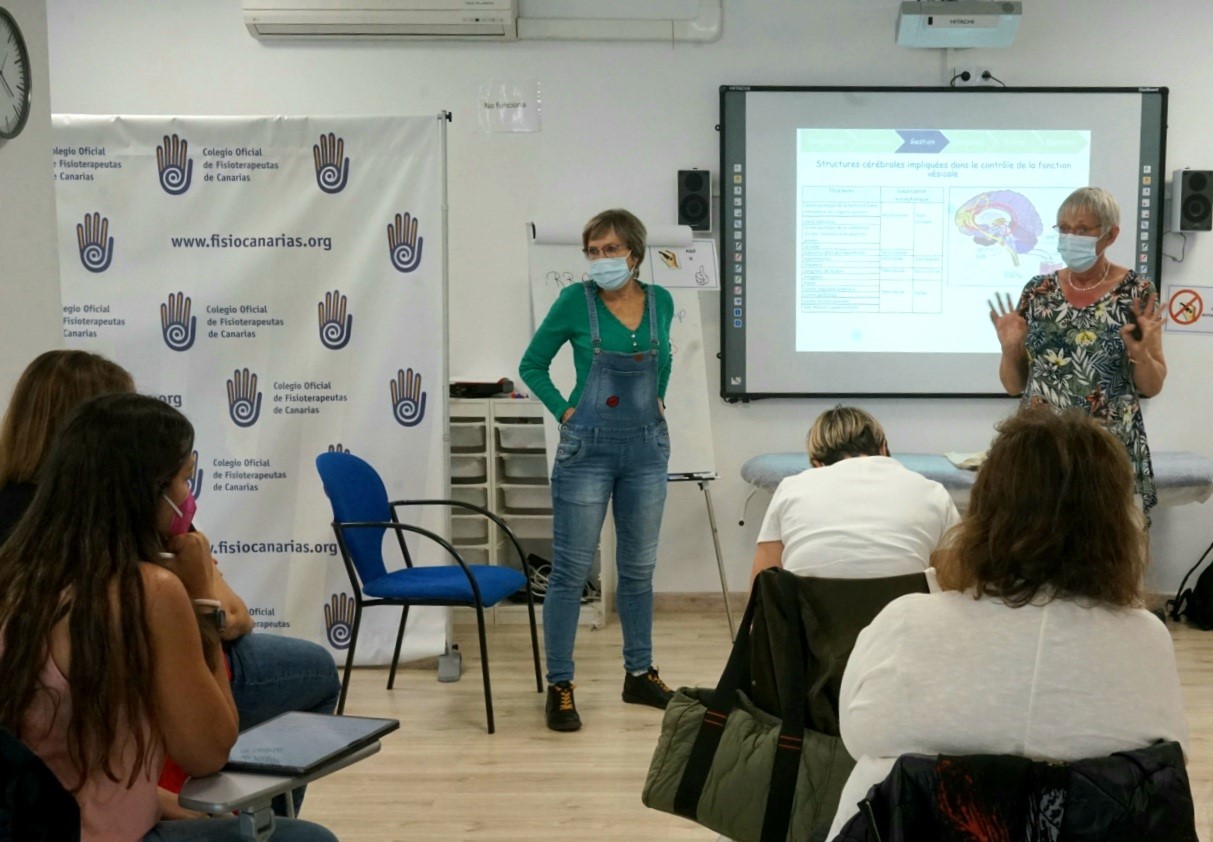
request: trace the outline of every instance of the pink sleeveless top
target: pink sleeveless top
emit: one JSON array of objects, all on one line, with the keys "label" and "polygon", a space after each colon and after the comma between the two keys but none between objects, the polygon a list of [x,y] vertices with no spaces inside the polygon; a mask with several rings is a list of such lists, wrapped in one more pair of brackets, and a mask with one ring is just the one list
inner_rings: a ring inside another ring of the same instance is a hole
[{"label": "pink sleeveless top", "polygon": [[[80,807],[82,842],[138,842],[155,826],[159,818],[156,780],[163,765],[164,749],[158,738],[148,735],[156,742],[152,755],[132,787],[126,787],[136,754],[135,740],[125,729],[120,729],[117,744],[122,750],[122,758],[115,768],[119,781],[111,781],[100,768],[95,768],[83,787],[75,794]],[[26,713],[21,738],[44,762],[69,791],[77,784],[79,778],[67,751],[67,731],[70,718],[70,690],[68,681],[56,665],[49,653],[40,677],[42,688]]]}]

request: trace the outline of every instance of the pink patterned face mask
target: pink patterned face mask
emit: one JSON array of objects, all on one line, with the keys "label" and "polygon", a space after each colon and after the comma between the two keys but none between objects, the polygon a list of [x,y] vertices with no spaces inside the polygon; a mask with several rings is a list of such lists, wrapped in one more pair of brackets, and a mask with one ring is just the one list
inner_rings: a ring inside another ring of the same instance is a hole
[{"label": "pink patterned face mask", "polygon": [[164,498],[174,510],[174,516],[168,528],[169,534],[174,536],[188,534],[197,508],[196,501],[191,491],[186,496],[179,505],[174,503],[165,493]]}]

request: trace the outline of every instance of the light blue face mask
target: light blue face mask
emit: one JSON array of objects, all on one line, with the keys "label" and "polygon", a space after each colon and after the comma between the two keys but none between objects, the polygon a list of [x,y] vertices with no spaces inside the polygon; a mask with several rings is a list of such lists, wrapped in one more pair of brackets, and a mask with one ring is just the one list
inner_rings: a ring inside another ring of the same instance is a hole
[{"label": "light blue face mask", "polygon": [[1058,251],[1064,263],[1073,271],[1082,272],[1094,266],[1098,258],[1097,248],[1098,237],[1069,234],[1060,234],[1058,238]]},{"label": "light blue face mask", "polygon": [[588,273],[591,279],[603,290],[612,291],[622,288],[632,276],[632,269],[628,267],[626,257],[597,259],[589,264]]}]

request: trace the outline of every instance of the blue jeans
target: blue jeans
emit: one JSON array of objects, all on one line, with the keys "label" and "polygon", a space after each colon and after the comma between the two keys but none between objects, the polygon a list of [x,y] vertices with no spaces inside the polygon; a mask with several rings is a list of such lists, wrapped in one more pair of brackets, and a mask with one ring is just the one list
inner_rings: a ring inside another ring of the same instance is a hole
[{"label": "blue jeans", "polygon": [[[249,633],[227,644],[226,649],[232,669],[231,688],[239,716],[239,729],[243,731],[285,712],[298,711],[330,714],[334,712],[340,693],[340,683],[333,658],[324,648],[312,642],[290,637],[261,633]],[[300,787],[292,792],[296,813],[301,806],[305,787]],[[285,802],[275,798],[275,813],[285,815]]]},{"label": "blue jeans", "polygon": [[287,711],[334,713],[340,692],[340,682],[333,657],[320,645],[301,639],[264,633],[249,633],[226,645],[232,669],[231,687],[239,715],[239,729],[243,731]]},{"label": "blue jeans", "polygon": [[624,666],[628,672],[640,672],[652,667],[652,580],[667,488],[667,471],[670,448],[668,429],[664,421],[640,427],[626,428],[562,426],[551,482],[553,502],[553,562],[543,606],[544,640],[549,684],[574,679],[573,653],[582,595],[599,542],[608,502],[612,503],[616,534],[617,608],[622,631]]},{"label": "blue jeans", "polygon": [[[143,842],[240,842],[247,842],[248,838],[241,834],[238,818],[208,818],[167,821],[161,821],[144,837]],[[276,818],[272,842],[338,842],[338,837],[322,826],[306,821]]]}]

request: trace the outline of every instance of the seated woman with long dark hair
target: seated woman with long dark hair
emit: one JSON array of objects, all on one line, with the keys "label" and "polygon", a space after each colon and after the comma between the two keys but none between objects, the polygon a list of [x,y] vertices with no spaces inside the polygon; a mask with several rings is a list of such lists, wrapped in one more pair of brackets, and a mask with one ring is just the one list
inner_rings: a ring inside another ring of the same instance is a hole
[{"label": "seated woman with long dark hair", "polygon": [[[0,700],[0,726],[18,735],[47,765],[80,804],[82,837],[85,842],[189,839],[225,840],[241,838],[236,818],[160,823],[156,783],[167,751],[189,775],[206,775],[221,769],[237,736],[238,717],[220,652],[218,632],[194,601],[215,599],[214,569],[207,540],[200,532],[171,535],[176,503],[187,495],[194,430],[182,414],[154,398],[115,393],[84,402],[64,421],[43,467],[29,508],[0,550],[0,671],[5,680]],[[334,840],[327,830],[307,822],[279,820],[275,840]]]},{"label": "seated woman with long dark hair", "polygon": [[1163,624],[1142,606],[1142,579],[1147,559],[1145,521],[1133,498],[1134,475],[1124,446],[1098,422],[1081,411],[1029,407],[1003,422],[973,485],[969,508],[936,560],[941,593],[905,596],[889,604],[859,636],[842,680],[839,722],[845,746],[858,761],[845,787],[829,838],[834,838],[872,786],[883,781],[900,754],[1016,754],[1038,760],[1075,761],[1148,746],[1159,740],[1179,742],[1186,750],[1188,731],[1171,637]]},{"label": "seated woman with long dark hair", "polygon": [[[37,478],[58,428],[73,410],[88,399],[106,394],[135,392],[134,379],[125,369],[105,357],[81,350],[56,349],[42,353],[28,365],[15,386],[0,428],[0,544],[9,535],[33,499]],[[341,689],[331,654],[318,644],[288,636],[253,632],[254,622],[243,600],[232,590],[216,565],[214,587],[227,621],[220,635],[229,664],[232,692],[237,704],[241,730],[245,730],[286,711],[333,713]],[[197,815],[178,807],[176,796],[185,780],[181,770],[169,761],[161,780],[163,817],[184,818]],[[304,787],[292,793],[296,815],[301,805]],[[285,796],[275,800],[275,812],[286,815]],[[192,497],[176,497],[173,503],[192,502]]]}]

